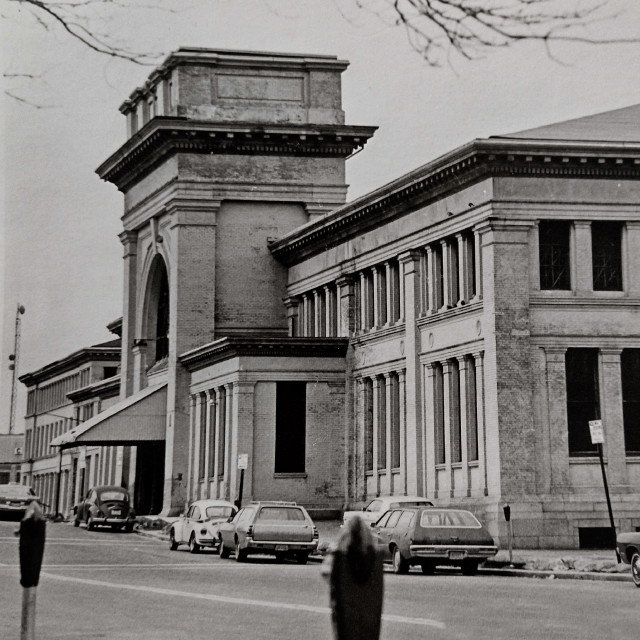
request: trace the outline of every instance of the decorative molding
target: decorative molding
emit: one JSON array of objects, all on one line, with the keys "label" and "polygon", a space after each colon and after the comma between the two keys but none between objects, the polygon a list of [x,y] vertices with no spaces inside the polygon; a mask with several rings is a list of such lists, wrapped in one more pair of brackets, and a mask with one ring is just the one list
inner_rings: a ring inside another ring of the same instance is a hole
[{"label": "decorative molding", "polygon": [[97,168],[96,172],[103,180],[114,183],[120,191],[125,191],[166,160],[177,153],[237,155],[261,155],[327,157],[345,158],[363,147],[374,134],[376,127],[340,125],[292,124],[225,123],[193,120],[182,117],[156,116]]},{"label": "decorative molding", "polygon": [[290,337],[242,336],[233,337],[225,337],[203,346],[180,355],[178,359],[188,370],[192,372],[213,364],[227,360],[234,357],[255,356],[270,358],[279,357],[300,357],[345,358],[348,344],[348,338],[312,338],[308,337],[294,338]]}]

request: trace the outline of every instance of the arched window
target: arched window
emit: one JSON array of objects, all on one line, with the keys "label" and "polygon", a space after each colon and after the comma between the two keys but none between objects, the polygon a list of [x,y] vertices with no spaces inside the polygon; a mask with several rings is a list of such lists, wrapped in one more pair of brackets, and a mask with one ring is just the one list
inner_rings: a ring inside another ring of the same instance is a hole
[{"label": "arched window", "polygon": [[168,356],[169,348],[169,289],[167,273],[163,263],[160,272],[157,310],[156,333],[156,361],[160,360]]}]

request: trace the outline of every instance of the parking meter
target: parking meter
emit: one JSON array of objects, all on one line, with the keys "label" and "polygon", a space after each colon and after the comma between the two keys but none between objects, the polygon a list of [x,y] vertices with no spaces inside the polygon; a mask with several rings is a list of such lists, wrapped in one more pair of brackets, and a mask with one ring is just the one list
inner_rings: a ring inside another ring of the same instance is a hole
[{"label": "parking meter", "polygon": [[20,524],[19,533],[19,555],[21,575],[20,584],[26,588],[34,587],[38,585],[43,555],[45,540],[45,530],[46,524],[38,505],[35,501],[28,507],[23,519]]},{"label": "parking meter", "polygon": [[333,629],[335,640],[378,640],[380,635],[383,595],[383,573],[382,558],[377,549],[370,530],[360,517],[355,517],[349,522],[334,551],[329,578]]},{"label": "parking meter", "polygon": [[508,522],[510,521],[511,512],[510,505],[506,504],[503,508],[505,520]]}]

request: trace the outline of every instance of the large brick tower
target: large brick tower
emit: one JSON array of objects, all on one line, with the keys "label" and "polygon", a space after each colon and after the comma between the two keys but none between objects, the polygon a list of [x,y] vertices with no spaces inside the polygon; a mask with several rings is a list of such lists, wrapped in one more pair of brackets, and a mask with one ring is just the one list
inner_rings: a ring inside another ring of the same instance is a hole
[{"label": "large brick tower", "polygon": [[122,239],[124,247],[124,291],[121,382],[122,400],[152,385],[167,385],[166,434],[164,448],[124,447],[121,468],[123,483],[130,485],[148,483],[164,459],[164,487],[149,486],[142,491],[151,510],[176,513],[185,504],[184,479],[188,475],[189,405],[190,373],[178,362],[178,355],[218,338],[236,334],[287,335],[287,322],[282,298],[286,296],[286,269],[272,258],[268,243],[346,201],[345,160],[371,137],[375,128],[345,125],[341,102],[341,75],[348,63],[331,56],[283,54],[184,48],[172,54],[120,107],[128,122],[128,141],[98,168],[99,177],[116,185],[125,197]]}]

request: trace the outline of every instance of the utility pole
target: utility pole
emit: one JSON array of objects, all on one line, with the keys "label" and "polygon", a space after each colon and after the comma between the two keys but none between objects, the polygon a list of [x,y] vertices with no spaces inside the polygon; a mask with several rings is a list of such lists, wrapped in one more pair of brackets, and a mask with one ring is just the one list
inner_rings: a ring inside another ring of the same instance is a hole
[{"label": "utility pole", "polygon": [[9,368],[12,372],[12,382],[11,391],[10,410],[9,425],[8,434],[13,433],[15,420],[16,402],[17,391],[16,384],[16,380],[19,356],[20,339],[21,317],[25,312],[25,307],[18,303],[16,313],[14,339],[14,351],[9,357],[10,363]]}]

